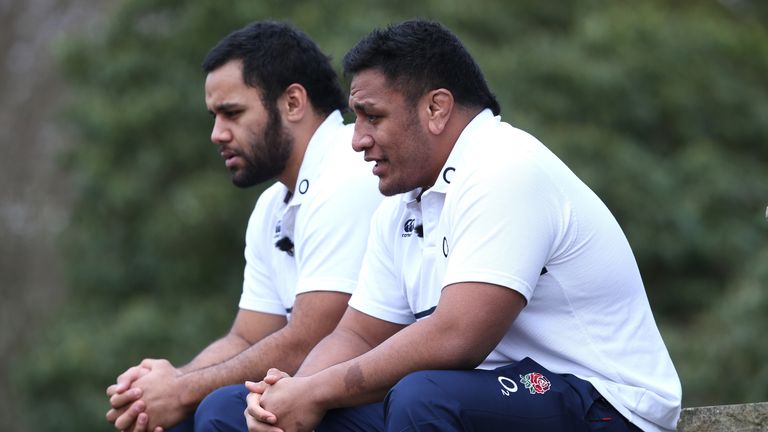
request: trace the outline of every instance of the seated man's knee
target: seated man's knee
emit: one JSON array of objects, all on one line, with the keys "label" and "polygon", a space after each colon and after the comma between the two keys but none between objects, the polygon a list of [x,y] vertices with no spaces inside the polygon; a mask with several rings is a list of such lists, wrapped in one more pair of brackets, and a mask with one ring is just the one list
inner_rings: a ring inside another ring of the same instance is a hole
[{"label": "seated man's knee", "polygon": [[371,432],[384,431],[384,426],[383,407],[381,403],[364,405],[348,408],[336,409],[328,411],[320,424],[315,427],[315,432]]},{"label": "seated man's knee", "polygon": [[451,376],[443,371],[433,371],[414,372],[401,379],[390,391],[385,400],[385,421],[387,430],[408,431],[454,431],[463,430],[461,416],[461,404],[457,396]]},{"label": "seated man's knee", "polygon": [[417,371],[406,376],[399,381],[390,391],[385,400],[385,413],[392,414],[405,410],[410,411],[416,410],[428,405],[434,407],[436,402],[444,398],[446,394],[446,390],[436,378],[435,373],[439,371]]},{"label": "seated man's knee", "polygon": [[240,384],[223,387],[218,389],[206,396],[196,410],[194,423],[196,432],[209,431],[226,431],[245,430],[246,424],[244,414],[248,392],[244,385]]}]

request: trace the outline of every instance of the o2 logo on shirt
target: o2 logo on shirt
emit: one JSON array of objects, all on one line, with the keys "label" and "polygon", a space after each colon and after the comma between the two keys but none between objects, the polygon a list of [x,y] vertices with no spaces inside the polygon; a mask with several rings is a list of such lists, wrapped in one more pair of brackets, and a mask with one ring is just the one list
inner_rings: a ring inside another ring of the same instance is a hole
[{"label": "o2 logo on shirt", "polygon": [[500,375],[497,379],[502,388],[501,393],[505,396],[511,396],[509,395],[518,391],[518,387],[515,381],[509,378]]}]

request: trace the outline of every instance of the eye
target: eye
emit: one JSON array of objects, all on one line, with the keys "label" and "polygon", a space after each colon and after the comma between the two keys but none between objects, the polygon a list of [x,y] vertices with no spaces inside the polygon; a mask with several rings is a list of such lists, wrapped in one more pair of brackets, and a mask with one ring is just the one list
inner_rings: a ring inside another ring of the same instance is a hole
[{"label": "eye", "polygon": [[238,117],[242,112],[241,110],[228,110],[226,111],[222,111],[221,113],[225,118],[230,119],[234,119]]},{"label": "eye", "polygon": [[352,108],[356,115],[358,121],[364,122],[370,124],[374,124],[380,121],[383,116],[376,111],[372,112],[369,107],[361,104],[355,104]]}]

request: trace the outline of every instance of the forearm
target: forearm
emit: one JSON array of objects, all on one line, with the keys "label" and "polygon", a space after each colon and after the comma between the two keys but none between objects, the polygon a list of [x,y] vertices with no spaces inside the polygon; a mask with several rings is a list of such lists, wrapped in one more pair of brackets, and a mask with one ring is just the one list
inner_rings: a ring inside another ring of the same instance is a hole
[{"label": "forearm", "polygon": [[[451,285],[443,289],[440,302],[434,313],[428,318],[417,322],[388,337],[374,348],[359,357],[334,366],[308,377],[313,395],[319,406],[328,409],[349,406],[381,400],[388,390],[409,373],[421,370],[436,369],[471,369],[480,364],[500,341],[524,306],[526,301],[519,293],[500,286],[478,283],[464,283]],[[477,311],[485,311],[481,318]]]},{"label": "forearm", "polygon": [[318,391],[317,397],[323,407],[327,409],[352,406],[381,401],[389,390],[402,378],[411,372],[427,369],[454,369],[473,368],[476,364],[465,357],[450,329],[444,331],[427,320],[411,325],[373,349],[357,357],[320,371],[307,378],[312,382],[310,387]]},{"label": "forearm", "polygon": [[233,358],[251,346],[250,342],[232,333],[230,333],[225,336],[217,340],[209,345],[204,349],[191,361],[187,364],[179,368],[184,374],[197,370],[221,363]]},{"label": "forearm", "polygon": [[344,330],[336,330],[321,341],[308,355],[296,374],[296,376],[309,376],[314,374],[329,367],[357,357],[374,348],[367,342],[356,334],[352,332]]},{"label": "forearm", "polygon": [[185,394],[181,399],[188,404],[199,403],[207,394],[220,387],[232,384],[239,384],[247,380],[258,381],[265,376],[269,368],[274,367],[291,374],[295,373],[313,346],[316,341],[304,335],[293,329],[287,327],[270,335],[225,361],[186,373],[182,378],[185,382]]}]

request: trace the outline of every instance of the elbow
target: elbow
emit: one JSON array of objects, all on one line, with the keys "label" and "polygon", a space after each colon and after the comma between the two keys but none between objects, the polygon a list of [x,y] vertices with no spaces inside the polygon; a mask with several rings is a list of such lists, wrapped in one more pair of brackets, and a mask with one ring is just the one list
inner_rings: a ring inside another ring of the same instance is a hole
[{"label": "elbow", "polygon": [[479,349],[466,349],[462,350],[460,349],[454,354],[455,356],[454,360],[457,369],[475,369],[487,358],[488,352],[477,350]]},{"label": "elbow", "polygon": [[449,332],[444,333],[445,340],[440,344],[441,348],[438,355],[443,359],[441,368],[450,369],[473,369],[479,366],[485,360],[492,350],[493,346],[489,348],[476,342],[473,338],[468,338],[460,332]]},{"label": "elbow", "polygon": [[473,326],[454,319],[442,319],[433,316],[423,322],[433,328],[428,339],[432,343],[428,344],[434,348],[435,359],[440,368],[447,369],[474,369],[483,363],[499,342],[501,338],[494,332],[487,332],[485,326]]}]

